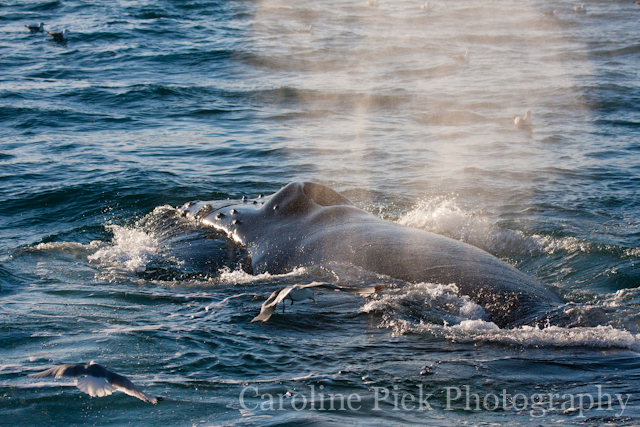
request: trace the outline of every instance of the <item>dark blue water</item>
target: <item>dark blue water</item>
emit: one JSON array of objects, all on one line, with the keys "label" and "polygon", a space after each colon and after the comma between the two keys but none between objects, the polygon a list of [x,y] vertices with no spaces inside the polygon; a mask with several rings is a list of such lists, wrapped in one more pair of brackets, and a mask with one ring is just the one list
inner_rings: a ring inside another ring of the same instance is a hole
[{"label": "dark blue water", "polygon": [[[552,425],[637,425],[640,421],[640,213],[640,7],[629,1],[587,2],[586,13],[575,13],[570,2],[432,1],[423,9],[418,1],[261,1],[49,1],[4,1],[0,8],[0,425],[367,425]],[[564,299],[565,325],[500,329],[482,319],[482,311],[448,283],[405,284],[345,265],[300,268],[286,275],[250,275],[235,268],[198,274],[145,225],[185,202],[271,194],[292,180],[327,184],[360,207],[384,219],[442,234],[480,247],[538,279]],[[92,399],[65,381],[37,381],[25,375],[58,364],[92,360],[126,375],[147,392],[165,399],[155,407],[121,393]],[[388,289],[372,298],[337,294],[319,294],[318,303],[300,302],[262,327],[249,323],[271,291],[292,284],[337,277],[347,283],[385,283]],[[50,31],[70,30],[66,42],[54,42],[44,33],[30,33],[23,25],[41,23]],[[533,111],[532,128],[515,129],[511,115]],[[434,396],[416,408],[421,392]],[[604,393],[612,397],[611,406],[601,403]],[[468,51],[464,62],[451,58]]]}]

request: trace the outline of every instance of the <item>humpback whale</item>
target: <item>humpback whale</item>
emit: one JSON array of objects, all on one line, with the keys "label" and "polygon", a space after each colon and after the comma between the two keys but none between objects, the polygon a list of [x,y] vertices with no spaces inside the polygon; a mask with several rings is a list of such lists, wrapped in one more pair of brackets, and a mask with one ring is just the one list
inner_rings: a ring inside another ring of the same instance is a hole
[{"label": "humpback whale", "polygon": [[190,202],[177,209],[181,215],[198,221],[224,233],[247,250],[253,273],[283,274],[301,266],[319,265],[335,262],[348,263],[372,272],[413,283],[426,282],[457,285],[460,293],[483,307],[491,321],[501,327],[507,327],[530,323],[562,304],[561,299],[536,280],[479,248],[447,237],[384,220],[354,206],[348,199],[326,186],[308,182],[295,182],[287,185],[271,196],[252,199]]}]

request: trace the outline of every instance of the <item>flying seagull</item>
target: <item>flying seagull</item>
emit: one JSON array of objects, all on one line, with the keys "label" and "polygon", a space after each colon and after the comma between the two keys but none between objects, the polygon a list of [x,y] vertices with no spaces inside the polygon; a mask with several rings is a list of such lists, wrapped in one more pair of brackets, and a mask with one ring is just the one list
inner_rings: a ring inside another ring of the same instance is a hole
[{"label": "flying seagull", "polygon": [[528,128],[532,126],[532,114],[531,110],[526,111],[526,112],[524,117],[516,115],[512,116],[514,123],[517,128]]},{"label": "flying seagull", "polygon": [[47,32],[48,35],[52,37],[54,41],[59,42],[60,42],[64,41],[67,37],[68,32],[66,29],[61,32]]},{"label": "flying seagull", "polygon": [[379,285],[366,288],[350,287],[340,286],[328,283],[314,282],[304,285],[296,284],[274,291],[266,301],[262,305],[260,314],[253,319],[250,323],[260,321],[263,326],[273,314],[278,303],[283,302],[283,314],[285,306],[283,300],[286,298],[290,299],[292,306],[294,301],[301,301],[307,299],[311,299],[315,302],[314,293],[312,288],[321,288],[352,293],[356,293],[364,296],[379,292],[383,290],[385,286]]},{"label": "flying seagull", "polygon": [[128,379],[124,376],[115,373],[92,361],[86,365],[65,364],[45,370],[45,371],[28,375],[29,377],[38,378],[43,378],[52,377],[56,379],[63,378],[76,378],[76,384],[77,388],[93,397],[102,397],[110,395],[116,391],[121,391],[128,395],[132,396],[156,405],[159,399],[143,392]]},{"label": "flying seagull", "polygon": [[45,23],[40,22],[39,25],[25,25],[25,27],[29,29],[32,32],[43,32]]}]

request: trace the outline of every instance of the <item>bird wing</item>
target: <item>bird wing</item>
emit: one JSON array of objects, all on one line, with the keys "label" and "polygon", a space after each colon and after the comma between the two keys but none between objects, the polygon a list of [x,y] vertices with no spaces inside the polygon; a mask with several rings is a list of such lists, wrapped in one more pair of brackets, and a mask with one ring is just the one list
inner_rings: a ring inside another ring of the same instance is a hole
[{"label": "bird wing", "polygon": [[157,404],[158,400],[154,397],[148,394],[143,392],[126,377],[110,371],[109,370],[107,378],[115,390],[120,391],[128,395],[153,404]]},{"label": "bird wing", "polygon": [[266,301],[262,305],[260,314],[253,319],[252,319],[250,323],[260,321],[262,326],[272,315],[275,311],[275,306],[279,303],[294,289],[300,287],[300,285],[292,285],[281,289],[274,291]]},{"label": "bird wing", "polygon": [[30,377],[36,378],[40,378],[53,377],[57,379],[64,377],[76,378],[80,376],[87,375],[85,365],[64,364],[46,370],[42,372],[27,375]]}]

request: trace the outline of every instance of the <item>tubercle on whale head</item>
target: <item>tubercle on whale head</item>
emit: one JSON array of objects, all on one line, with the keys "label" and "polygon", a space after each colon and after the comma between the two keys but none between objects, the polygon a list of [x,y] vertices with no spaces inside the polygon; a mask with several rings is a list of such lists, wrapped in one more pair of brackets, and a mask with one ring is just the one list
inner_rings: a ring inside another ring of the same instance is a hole
[{"label": "tubercle on whale head", "polygon": [[251,224],[255,221],[261,221],[267,218],[280,219],[290,218],[302,215],[314,215],[322,213],[328,207],[336,207],[353,208],[352,203],[346,198],[328,187],[318,184],[306,182],[293,182],[283,187],[273,195],[265,197],[261,195],[253,199],[244,198],[236,200],[200,201],[187,203],[178,209],[181,215],[194,219],[225,233],[236,242],[244,243],[245,233],[253,228]]},{"label": "tubercle on whale head", "polygon": [[227,218],[233,216],[230,212],[236,213],[237,206],[242,204],[242,201],[233,200],[227,199],[228,200],[208,201],[195,201],[189,202],[177,208],[177,210],[181,216],[194,220],[199,221],[206,225],[214,228],[227,234],[230,238],[239,243],[243,243],[242,239],[231,225],[236,226],[239,224],[239,220],[232,218],[228,221]]}]

